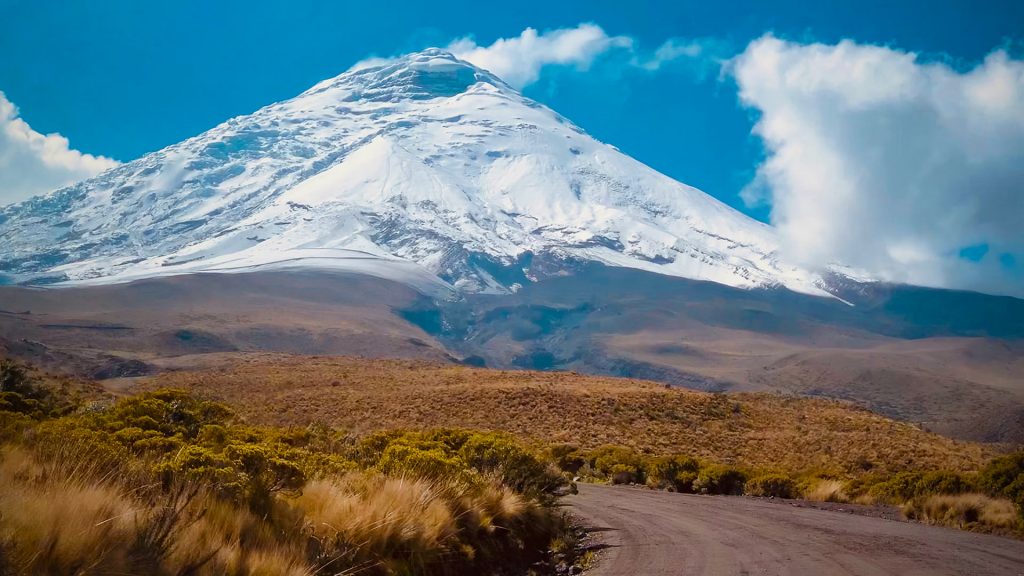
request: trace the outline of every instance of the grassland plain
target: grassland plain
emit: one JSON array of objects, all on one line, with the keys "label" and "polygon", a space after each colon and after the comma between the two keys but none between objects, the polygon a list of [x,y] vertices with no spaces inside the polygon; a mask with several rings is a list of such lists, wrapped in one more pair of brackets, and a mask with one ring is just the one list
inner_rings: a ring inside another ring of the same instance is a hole
[{"label": "grassland plain", "polygon": [[674,389],[648,382],[544,372],[505,372],[426,362],[266,355],[204,356],[205,368],[173,371],[141,380],[99,383],[50,375],[0,360],[0,511],[0,574],[350,574],[566,574],[588,560],[579,547],[579,529],[560,511],[557,495],[573,475],[597,482],[641,484],[663,490],[900,506],[906,519],[1020,537],[1024,532],[1024,451],[1000,456],[995,447],[950,440],[842,403],[758,394],[710,394]]},{"label": "grassland plain", "polygon": [[253,354],[225,356],[209,368],[167,372],[135,382],[134,389],[182,388],[226,402],[253,423],[282,426],[329,425],[357,436],[379,430],[454,427],[503,431],[536,443],[571,443],[584,451],[606,445],[624,446],[646,454],[685,454],[725,464],[795,473],[815,473],[841,475],[941,469],[959,471],[976,470],[999,450],[994,446],[949,439],[841,402],[761,393],[723,394],[701,393],[643,381],[554,372],[500,371],[421,361]]}]

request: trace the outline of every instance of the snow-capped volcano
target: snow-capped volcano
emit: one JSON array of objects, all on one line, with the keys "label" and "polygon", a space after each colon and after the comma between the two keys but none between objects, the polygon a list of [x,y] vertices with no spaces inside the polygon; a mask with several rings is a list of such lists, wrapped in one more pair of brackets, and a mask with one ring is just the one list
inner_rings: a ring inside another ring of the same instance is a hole
[{"label": "snow-capped volcano", "polygon": [[449,286],[468,291],[506,291],[539,276],[564,272],[578,262],[594,261],[742,287],[783,286],[805,293],[824,294],[828,289],[820,274],[781,261],[774,230],[596,140],[552,110],[525,97],[488,72],[435,48],[372,67],[352,70],[317,85],[294,98],[230,120],[205,133],[113,169],[93,179],[0,210],[0,274],[9,282],[117,282],[158,275],[243,270],[271,266],[329,267],[355,270],[408,282],[423,288]]}]

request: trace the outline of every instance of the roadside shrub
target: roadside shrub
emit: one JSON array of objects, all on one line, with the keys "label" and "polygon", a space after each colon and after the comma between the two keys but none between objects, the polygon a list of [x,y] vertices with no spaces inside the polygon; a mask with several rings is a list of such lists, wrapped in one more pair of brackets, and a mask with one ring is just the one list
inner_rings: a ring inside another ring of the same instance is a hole
[{"label": "roadside shrub", "polygon": [[647,484],[652,487],[662,489],[668,489],[680,492],[693,492],[693,482],[697,479],[700,466],[699,461],[689,456],[681,455],[675,455],[652,459],[647,466]]},{"label": "roadside shrub", "polygon": [[449,479],[453,480],[460,479],[470,481],[465,462],[457,456],[447,451],[442,444],[435,442],[411,442],[400,440],[388,445],[381,454],[376,468],[383,473],[392,476],[407,476],[419,478]]},{"label": "roadside shrub", "polygon": [[798,492],[795,481],[789,477],[781,474],[766,473],[758,475],[751,478],[745,483],[745,492],[750,495],[754,496],[784,498],[788,499],[795,498]]},{"label": "roadside shrub", "polygon": [[994,459],[990,462],[979,472],[977,482],[978,487],[990,496],[1007,498],[1016,504],[1019,516],[1024,520],[1024,450],[1012,454]]},{"label": "roadside shrub", "polygon": [[877,501],[893,504],[902,504],[918,495],[919,483],[923,474],[904,472],[898,473],[884,481],[874,484],[868,489],[867,493],[870,498]]},{"label": "roadside shrub", "polygon": [[622,484],[627,483],[640,483],[644,481],[644,458],[634,451],[628,448],[619,446],[603,446],[594,450],[589,454],[588,461],[592,469],[616,483]]},{"label": "roadside shrub", "polygon": [[507,434],[490,432],[477,432],[462,430],[442,429],[422,432],[389,432],[372,434],[360,441],[351,453],[355,460],[391,476],[407,475],[431,479],[449,479],[471,484],[492,478],[517,492],[539,498],[555,491],[565,481],[552,462]]},{"label": "roadside shrub", "polygon": [[710,465],[701,469],[693,483],[694,491],[703,494],[739,495],[743,493],[746,474],[737,469],[722,465]]},{"label": "roadside shrub", "polygon": [[902,506],[903,514],[908,518],[931,524],[936,524],[981,531],[1004,530],[1019,529],[1020,522],[1016,516],[1014,506],[1010,501],[1003,499],[994,499],[982,494],[969,493],[956,495],[941,494],[918,497],[911,500]]},{"label": "roadside shrub", "polygon": [[978,486],[989,493],[1001,493],[1011,487],[1017,488],[1016,484],[1024,473],[1024,450],[993,459],[978,473]]},{"label": "roadside shrub", "polygon": [[159,390],[66,416],[39,421],[19,413],[16,424],[26,426],[17,446],[0,447],[0,574],[179,574],[208,575],[358,573],[367,575],[522,573],[542,557],[550,542],[569,533],[568,520],[556,512],[547,496],[563,479],[548,458],[504,434],[461,430],[380,433],[353,443],[324,428],[277,429],[243,425],[227,407],[174,390]]},{"label": "roadside shrub", "polygon": [[891,475],[867,474],[849,481],[846,486],[846,492],[859,502],[870,503],[880,503],[899,505],[919,497],[940,494],[960,494],[977,490],[975,477],[952,471],[930,471],[928,472],[902,472]]},{"label": "roadside shrub", "polygon": [[622,463],[617,463],[611,465],[607,472],[612,484],[627,484],[636,483],[639,479],[641,475],[640,471],[636,466]]},{"label": "roadside shrub", "polygon": [[579,448],[575,445],[571,444],[557,444],[549,448],[550,455],[559,469],[574,475],[578,473],[585,464],[586,460],[580,452]]},{"label": "roadside shrub", "polygon": [[495,433],[477,433],[469,436],[459,449],[459,457],[470,467],[484,474],[497,476],[502,484],[518,492],[539,497],[551,493],[566,482],[552,465],[511,437]]},{"label": "roadside shrub", "polygon": [[842,481],[834,479],[812,479],[805,482],[802,488],[802,496],[808,500],[823,502],[833,502],[842,503],[849,502],[850,498],[846,489],[846,484]]},{"label": "roadside shrub", "polygon": [[948,471],[934,471],[924,473],[918,482],[917,489],[917,495],[934,494],[958,494],[975,491],[976,489],[976,481],[972,478],[960,473]]}]

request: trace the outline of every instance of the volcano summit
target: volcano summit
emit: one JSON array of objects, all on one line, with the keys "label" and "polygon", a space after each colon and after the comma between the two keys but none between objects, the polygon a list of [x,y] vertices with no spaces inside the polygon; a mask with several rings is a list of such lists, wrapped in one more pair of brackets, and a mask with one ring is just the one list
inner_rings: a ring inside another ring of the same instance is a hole
[{"label": "volcano summit", "polygon": [[238,272],[271,267],[341,269],[402,281],[430,294],[447,291],[504,293],[542,277],[567,273],[582,263],[593,262],[746,288],[782,286],[801,293],[826,295],[839,270],[811,271],[783,259],[774,230],[596,140],[552,110],[521,95],[492,74],[434,48],[374,66],[356,68],[321,83],[294,98],[230,120],[202,134],[110,170],[97,177],[0,210],[0,272],[7,283],[114,283],[149,277],[201,272]]}]

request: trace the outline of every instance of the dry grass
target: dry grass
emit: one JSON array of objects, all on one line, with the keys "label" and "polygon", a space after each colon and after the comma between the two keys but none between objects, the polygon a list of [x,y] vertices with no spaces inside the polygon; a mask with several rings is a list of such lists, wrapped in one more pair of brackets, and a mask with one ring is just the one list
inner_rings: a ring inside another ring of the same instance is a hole
[{"label": "dry grass", "polygon": [[536,511],[535,506],[507,489],[495,487],[469,491],[457,481],[441,481],[416,478],[400,478],[354,473],[336,479],[315,481],[308,484],[293,504],[303,513],[312,533],[320,544],[322,558],[326,563],[338,558],[361,559],[365,562],[388,562],[388,558],[401,558],[401,567],[389,566],[393,570],[411,570],[416,573],[427,572],[426,568],[452,554],[474,554],[473,548],[461,545],[481,533],[489,534],[513,522],[521,522]]},{"label": "dry grass", "polygon": [[849,497],[845,491],[845,482],[837,480],[823,479],[815,482],[803,491],[803,497],[808,500],[822,502],[849,502]]},{"label": "dry grass", "polygon": [[992,454],[991,447],[944,438],[840,402],[762,394],[706,394],[642,381],[547,372],[499,371],[414,361],[253,354],[234,356],[217,369],[165,373],[142,381],[142,388],[181,387],[220,399],[234,406],[253,423],[299,426],[318,421],[359,434],[382,429],[456,427],[506,431],[541,443],[566,442],[588,449],[607,444],[625,445],[648,453],[685,453],[725,463],[795,472],[814,471],[841,474],[860,471],[867,462],[877,472],[922,469],[975,470]]},{"label": "dry grass", "polygon": [[1017,511],[1013,503],[1008,500],[991,498],[983,494],[970,493],[955,495],[933,495],[914,500],[904,505],[902,509],[905,516],[925,523],[988,531],[1012,530],[1019,526]]},{"label": "dry grass", "polygon": [[127,550],[121,543],[129,541],[138,528],[138,520],[131,502],[109,482],[93,482],[81,477],[53,477],[24,451],[12,450],[4,454],[0,466],[0,515],[4,521],[0,525],[0,540],[7,542],[17,540],[18,545],[7,561],[11,566],[24,567],[28,573],[72,574],[85,573],[114,573],[125,570],[129,565]]},{"label": "dry grass", "polygon": [[456,534],[457,528],[453,512],[436,486],[425,480],[396,479],[377,477],[352,476],[332,481],[316,481],[309,484],[295,503],[303,510],[314,534],[321,543],[327,557],[345,557],[360,549],[367,555],[388,558],[400,550],[412,564],[424,565]]},{"label": "dry grass", "polygon": [[219,502],[195,487],[149,492],[154,486],[138,485],[140,478],[129,475],[96,475],[84,458],[65,455],[54,461],[41,460],[21,448],[8,447],[0,456],[0,540],[3,544],[1,574],[185,574],[210,575],[253,574],[300,576],[312,573],[304,564],[302,545],[288,547],[275,538],[267,524],[244,510]]},{"label": "dry grass", "polygon": [[387,477],[371,471],[356,472],[309,482],[298,495],[277,497],[268,511],[260,515],[192,484],[163,489],[140,474],[97,474],[82,457],[64,453],[50,462],[22,448],[7,446],[0,456],[0,574],[154,574],[302,576],[317,574],[464,574],[459,567],[471,567],[476,554],[498,555],[490,560],[517,560],[519,538],[532,532],[542,537],[553,529],[550,513],[538,503],[497,484],[469,485],[457,480]]}]

